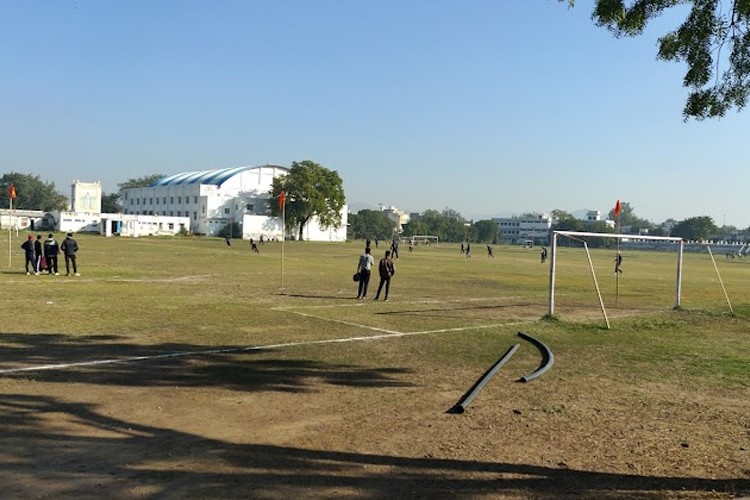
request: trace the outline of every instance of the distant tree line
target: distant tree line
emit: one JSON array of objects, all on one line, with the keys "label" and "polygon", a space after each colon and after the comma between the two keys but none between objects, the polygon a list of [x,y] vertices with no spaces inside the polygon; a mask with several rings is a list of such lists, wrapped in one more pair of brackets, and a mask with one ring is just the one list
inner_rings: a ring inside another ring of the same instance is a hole
[{"label": "distant tree line", "polygon": [[[281,192],[285,191],[287,223],[297,228],[301,239],[303,227],[312,217],[317,216],[323,225],[337,227],[341,222],[339,214],[345,200],[341,179],[337,173],[309,160],[293,163],[289,174],[275,180],[270,193],[271,198],[278,201]],[[611,209],[606,218],[618,222],[615,228],[603,221],[587,221],[579,219],[564,210],[556,209],[551,212],[553,222],[551,230],[585,231],[603,233],[647,234],[657,236],[673,236],[691,240],[719,239],[744,242],[750,240],[750,228],[741,230],[733,226],[717,226],[710,216],[696,216],[679,221],[671,219],[658,224],[637,216],[630,202],[623,202],[618,217]],[[469,221],[454,209],[446,208],[441,211],[430,209],[415,215],[403,227],[401,236],[429,235],[438,237],[440,241],[457,242],[467,240],[480,243],[496,243],[500,238],[498,226],[490,220]],[[0,176],[0,206],[9,207],[10,184],[15,186],[16,197],[12,206],[17,209],[49,211],[66,211],[69,207],[69,198],[58,192],[54,183],[44,181],[37,175],[9,172]],[[384,212],[366,209],[349,215],[349,239],[389,239],[397,236],[395,223]],[[149,186],[164,177],[162,173],[125,180],[118,185],[118,193],[102,193],[102,213],[122,213],[121,193],[124,189]],[[280,210],[276,203],[272,203],[272,215],[280,215]],[[594,239],[591,244],[606,244],[606,240]]]},{"label": "distant tree line", "polygon": [[[618,218],[614,214],[614,209],[607,214],[607,220],[616,221],[615,227],[603,220],[595,221],[582,220],[563,210],[556,209],[551,212],[552,220],[551,231],[573,231],[603,233],[646,234],[654,236],[670,236],[679,237],[689,240],[700,240],[715,239],[741,241],[750,241],[750,229],[740,230],[733,226],[717,226],[710,216],[698,216],[679,221],[670,218],[659,225],[637,216],[630,202],[622,202]],[[446,207],[442,212],[431,208],[413,216],[403,227],[402,237],[425,235],[437,236],[441,242],[460,242],[466,240],[479,243],[496,243],[502,238],[497,224],[491,220],[474,221],[465,219],[459,212]],[[355,214],[350,214],[348,238],[353,239],[378,238],[392,237],[395,231],[395,224],[382,212],[371,210],[362,210]],[[591,246],[607,245],[612,243],[596,237],[589,240]]]}]

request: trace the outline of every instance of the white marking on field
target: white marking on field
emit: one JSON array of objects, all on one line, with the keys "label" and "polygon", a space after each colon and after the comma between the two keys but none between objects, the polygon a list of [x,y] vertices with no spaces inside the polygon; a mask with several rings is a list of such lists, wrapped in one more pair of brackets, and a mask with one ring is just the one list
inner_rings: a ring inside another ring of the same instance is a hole
[{"label": "white marking on field", "polygon": [[303,316],[307,316],[326,321],[331,321],[371,330],[386,332],[377,335],[349,337],[299,342],[293,342],[255,346],[249,346],[230,348],[178,352],[153,355],[133,356],[125,358],[41,365],[20,368],[0,369],[0,375],[28,372],[56,370],[103,365],[129,363],[133,362],[207,355],[246,352],[305,346],[377,340],[439,333],[443,333],[517,325],[529,322],[517,322],[488,325],[480,325],[429,331],[399,332],[386,330],[359,324],[326,318],[322,318],[302,313],[296,313]]},{"label": "white marking on field", "polygon": [[341,320],[317,316],[311,314],[294,311],[289,311],[295,314],[305,317],[308,317],[320,320],[347,325],[379,332],[384,332],[388,334],[400,334],[401,332],[394,331],[376,327],[364,325],[352,322]]},{"label": "white marking on field", "polygon": [[[526,324],[533,321],[517,321],[484,325],[478,325],[421,331],[402,332],[341,320],[323,317],[290,309],[302,307],[317,308],[364,306],[361,302],[356,304],[312,306],[283,306],[274,308],[274,310],[284,310],[298,315],[323,321],[336,323],[381,333],[376,335],[351,337],[264,345],[190,351],[127,357],[123,358],[78,362],[41,365],[18,368],[0,369],[0,375],[27,372],[42,371],[125,363],[153,360],[217,354],[221,354],[267,350],[293,347],[376,340],[392,338],[495,328]],[[425,303],[429,304],[442,303],[456,303],[468,301],[482,301],[497,300],[497,298],[469,298],[450,300],[430,300],[403,302],[398,304],[406,304]],[[185,280],[191,277],[181,277],[169,281]],[[503,297],[506,299],[518,297]]]}]

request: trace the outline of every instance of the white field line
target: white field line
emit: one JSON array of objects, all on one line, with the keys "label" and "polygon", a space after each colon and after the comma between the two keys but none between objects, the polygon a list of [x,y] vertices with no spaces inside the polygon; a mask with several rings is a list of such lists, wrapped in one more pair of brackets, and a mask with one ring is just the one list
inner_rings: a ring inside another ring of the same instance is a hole
[{"label": "white field line", "polygon": [[[427,304],[445,304],[450,303],[477,302],[498,301],[519,299],[523,297],[509,296],[507,297],[473,298],[457,299],[447,300],[431,299],[407,301],[398,301],[398,305]],[[279,306],[272,309],[282,311],[305,309],[320,309],[344,307],[364,307],[368,301],[349,304],[339,304],[307,305],[299,305]]]},{"label": "white field line", "polygon": [[127,363],[142,361],[196,356],[205,355],[257,351],[304,346],[377,340],[382,339],[461,331],[490,328],[522,324],[527,322],[517,322],[452,328],[439,330],[407,332],[397,332],[354,323],[315,316],[303,313],[296,314],[326,321],[331,321],[370,330],[386,332],[376,335],[351,337],[311,341],[282,343],[265,345],[195,351],[187,351],[154,355],[134,356],[124,358],[68,363],[64,363],[41,365],[20,368],[0,369],[0,375],[27,372],[55,370],[103,365]]}]

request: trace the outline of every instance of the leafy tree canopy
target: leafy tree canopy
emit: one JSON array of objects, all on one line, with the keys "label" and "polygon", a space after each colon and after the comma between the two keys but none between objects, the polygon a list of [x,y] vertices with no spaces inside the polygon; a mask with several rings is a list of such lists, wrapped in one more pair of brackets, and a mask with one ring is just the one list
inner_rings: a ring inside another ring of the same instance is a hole
[{"label": "leafy tree canopy", "polygon": [[472,224],[471,229],[471,239],[478,242],[487,243],[496,243],[499,230],[498,225],[491,220],[481,220]]},{"label": "leafy tree canopy", "polygon": [[122,183],[117,184],[120,191],[124,189],[144,187],[149,187],[155,182],[165,177],[165,174],[155,174],[137,178],[133,178],[129,179]]},{"label": "leafy tree canopy", "polygon": [[448,241],[455,242],[462,241],[468,236],[468,230],[466,221],[459,212],[449,208],[446,208],[441,212],[434,209],[429,209],[423,212],[404,226],[404,236],[429,235],[439,236],[440,241]]},{"label": "leafy tree canopy", "polygon": [[690,240],[702,240],[708,238],[719,230],[710,216],[699,216],[683,220],[676,224],[672,229],[672,235],[675,236]]},{"label": "leafy tree canopy", "polygon": [[354,214],[350,214],[349,219],[349,223],[348,236],[355,239],[369,239],[390,240],[394,234],[395,222],[390,219],[384,212],[376,210],[364,209]]},{"label": "leafy tree canopy", "polygon": [[123,208],[119,202],[120,198],[119,193],[102,193],[101,205],[101,209],[102,213],[119,213],[123,212]]},{"label": "leafy tree canopy", "polygon": [[336,171],[330,170],[310,160],[305,160],[301,162],[293,162],[287,175],[274,178],[270,195],[276,202],[271,204],[272,215],[281,215],[278,201],[281,192],[285,191],[286,201],[286,219],[289,224],[298,226],[299,234],[299,240],[302,240],[304,227],[312,217],[317,216],[322,228],[339,227],[341,223],[341,211],[345,202],[345,198],[342,179]]},{"label": "leafy tree canopy", "polygon": [[69,201],[67,197],[57,192],[55,184],[51,182],[47,183],[41,180],[39,176],[24,174],[15,172],[11,172],[3,175],[0,179],[0,183],[3,187],[0,197],[0,201],[5,207],[9,207],[9,199],[10,195],[9,190],[11,183],[15,185],[16,197],[13,201],[13,207],[19,209],[50,211],[66,211],[69,207]]},{"label": "leafy tree canopy", "polygon": [[[684,4],[690,5],[690,11],[682,25],[659,38],[657,58],[666,61],[685,62],[688,68],[682,83],[690,92],[683,110],[684,120],[692,118],[699,120],[724,116],[730,108],[744,109],[750,90],[750,0],[604,0],[596,0],[592,17],[597,25],[609,28],[616,37],[641,35],[649,22],[670,8]],[[572,6],[575,0],[559,0]]]}]

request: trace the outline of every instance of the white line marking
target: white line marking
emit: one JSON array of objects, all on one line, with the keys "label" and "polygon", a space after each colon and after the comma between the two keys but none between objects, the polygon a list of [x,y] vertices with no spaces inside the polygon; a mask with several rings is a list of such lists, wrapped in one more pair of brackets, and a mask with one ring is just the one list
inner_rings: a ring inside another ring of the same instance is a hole
[{"label": "white line marking", "polygon": [[468,330],[489,328],[522,324],[519,322],[489,325],[482,325],[441,330],[408,332],[397,332],[336,320],[311,316],[318,319],[343,323],[348,325],[372,330],[386,332],[378,335],[352,337],[300,342],[293,342],[255,346],[249,346],[233,348],[215,349],[199,351],[190,351],[153,355],[135,356],[117,359],[108,359],[82,362],[41,365],[21,368],[1,369],[0,375],[36,371],[59,370],[70,368],[125,363],[150,360],[217,354],[266,350],[311,345],[319,345],[384,339]]},{"label": "white line marking", "polygon": [[383,332],[390,334],[398,334],[402,332],[379,328],[347,321],[328,318],[318,316],[306,313],[295,311],[289,311],[295,314],[305,317],[308,317],[321,320],[326,321],[367,329],[374,331]]}]

